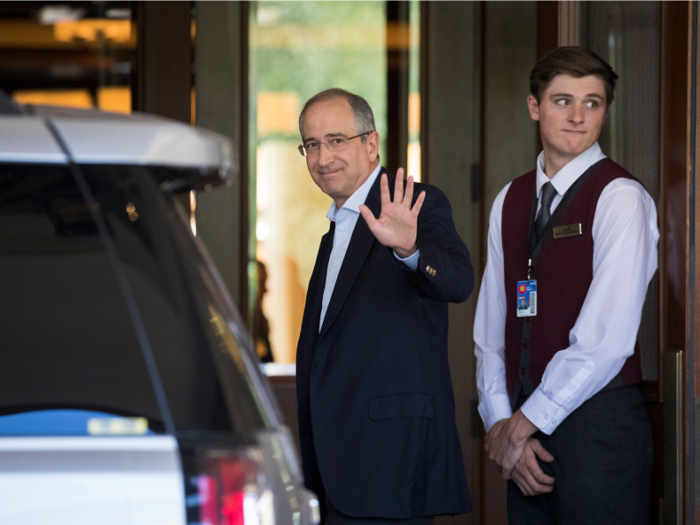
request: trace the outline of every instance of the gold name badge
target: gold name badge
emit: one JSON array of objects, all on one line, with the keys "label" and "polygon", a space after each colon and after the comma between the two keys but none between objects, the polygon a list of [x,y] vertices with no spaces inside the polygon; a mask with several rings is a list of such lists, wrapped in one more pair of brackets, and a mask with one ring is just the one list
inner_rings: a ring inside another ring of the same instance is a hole
[{"label": "gold name badge", "polygon": [[562,226],[558,226],[553,229],[553,235],[555,239],[571,237],[578,236],[582,235],[582,226],[579,222],[575,224],[566,225]]}]

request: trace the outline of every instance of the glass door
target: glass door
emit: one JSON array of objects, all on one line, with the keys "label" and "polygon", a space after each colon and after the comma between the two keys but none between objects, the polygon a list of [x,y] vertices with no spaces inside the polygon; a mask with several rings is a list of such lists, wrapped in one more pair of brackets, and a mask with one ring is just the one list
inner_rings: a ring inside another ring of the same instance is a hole
[{"label": "glass door", "polygon": [[[332,87],[339,87],[365,97],[373,109],[380,138],[380,157],[386,162],[388,136],[387,113],[393,99],[388,81],[394,68],[406,68],[405,86],[401,85],[406,103],[397,111],[407,123],[410,145],[404,142],[403,158],[409,158],[411,169],[419,170],[420,156],[418,76],[408,74],[410,65],[417,67],[417,18],[420,10],[408,2],[401,2],[408,17],[389,20],[387,2],[308,2],[260,1],[251,5],[250,33],[250,114],[254,116],[251,125],[251,191],[255,191],[254,230],[254,259],[251,263],[252,289],[258,291],[253,301],[253,324],[258,342],[267,337],[275,362],[293,363],[301,324],[307,287],[313,269],[320,240],[330,227],[326,215],[332,200],[316,187],[297,148],[301,140],[298,125],[298,117],[304,103],[316,93]],[[406,62],[389,62],[398,52],[410,59]],[[399,166],[386,166],[392,171]]]}]

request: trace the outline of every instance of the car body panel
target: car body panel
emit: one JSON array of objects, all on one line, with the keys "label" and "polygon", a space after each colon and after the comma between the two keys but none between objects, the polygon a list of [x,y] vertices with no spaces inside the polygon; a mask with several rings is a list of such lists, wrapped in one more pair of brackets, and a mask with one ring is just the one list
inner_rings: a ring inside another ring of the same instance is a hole
[{"label": "car body panel", "polygon": [[150,436],[146,437],[22,437],[0,438],[0,522],[4,525],[20,525],[46,523],[54,525],[90,525],[97,523],[104,525],[181,525],[185,523],[183,484],[177,442],[172,436]]},{"label": "car body panel", "polygon": [[55,140],[42,118],[12,115],[0,115],[0,162],[44,163],[61,164],[67,164],[67,157]]},{"label": "car body panel", "polygon": [[223,137],[179,123],[167,121],[153,122],[148,121],[96,120],[61,118],[51,119],[64,140],[74,162],[81,164],[104,164],[153,165],[187,167],[222,167],[227,168],[232,164],[230,142]]}]

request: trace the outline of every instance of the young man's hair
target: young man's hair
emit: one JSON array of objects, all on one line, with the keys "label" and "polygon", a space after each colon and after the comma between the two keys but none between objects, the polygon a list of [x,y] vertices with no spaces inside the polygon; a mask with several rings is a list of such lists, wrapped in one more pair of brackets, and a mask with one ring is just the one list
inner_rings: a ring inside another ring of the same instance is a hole
[{"label": "young man's hair", "polygon": [[576,46],[564,46],[548,51],[537,63],[530,74],[530,91],[539,104],[544,92],[556,75],[565,74],[577,78],[593,75],[601,79],[605,87],[606,101],[606,107],[613,103],[615,83],[618,77],[609,64],[592,51]]},{"label": "young man's hair", "polygon": [[[301,112],[299,119],[299,125],[300,133],[303,139],[303,119],[308,108],[317,103],[325,102],[337,99],[343,99],[348,102],[353,112],[354,120],[354,124],[357,134],[362,134],[376,131],[375,123],[373,113],[370,106],[364,98],[339,88],[330,88],[315,95],[306,102]],[[367,137],[362,135],[361,139],[362,143],[366,142]]]}]

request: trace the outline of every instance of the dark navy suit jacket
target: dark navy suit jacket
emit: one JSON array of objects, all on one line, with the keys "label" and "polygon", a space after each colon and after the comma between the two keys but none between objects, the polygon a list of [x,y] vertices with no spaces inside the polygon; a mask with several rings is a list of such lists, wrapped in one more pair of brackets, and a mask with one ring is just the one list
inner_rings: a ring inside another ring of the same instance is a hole
[{"label": "dark navy suit jacket", "polygon": [[[377,242],[362,216],[358,219],[319,334],[319,322],[327,265],[333,243],[328,233],[322,239],[316,264],[310,281],[297,353],[297,390],[300,437],[305,484],[323,499],[327,495],[338,511],[351,516],[405,519],[414,517],[468,512],[471,508],[455,420],[454,400],[448,363],[447,339],[448,325],[448,302],[466,301],[473,288],[473,272],[468,251],[455,229],[446,195],[433,186],[415,184],[414,201],[423,189],[427,194],[418,218],[417,244],[420,251],[419,268],[414,273],[395,258],[393,251]],[[379,174],[365,202],[377,218],[381,212]],[[393,196],[394,175],[388,175],[390,190]]]}]

